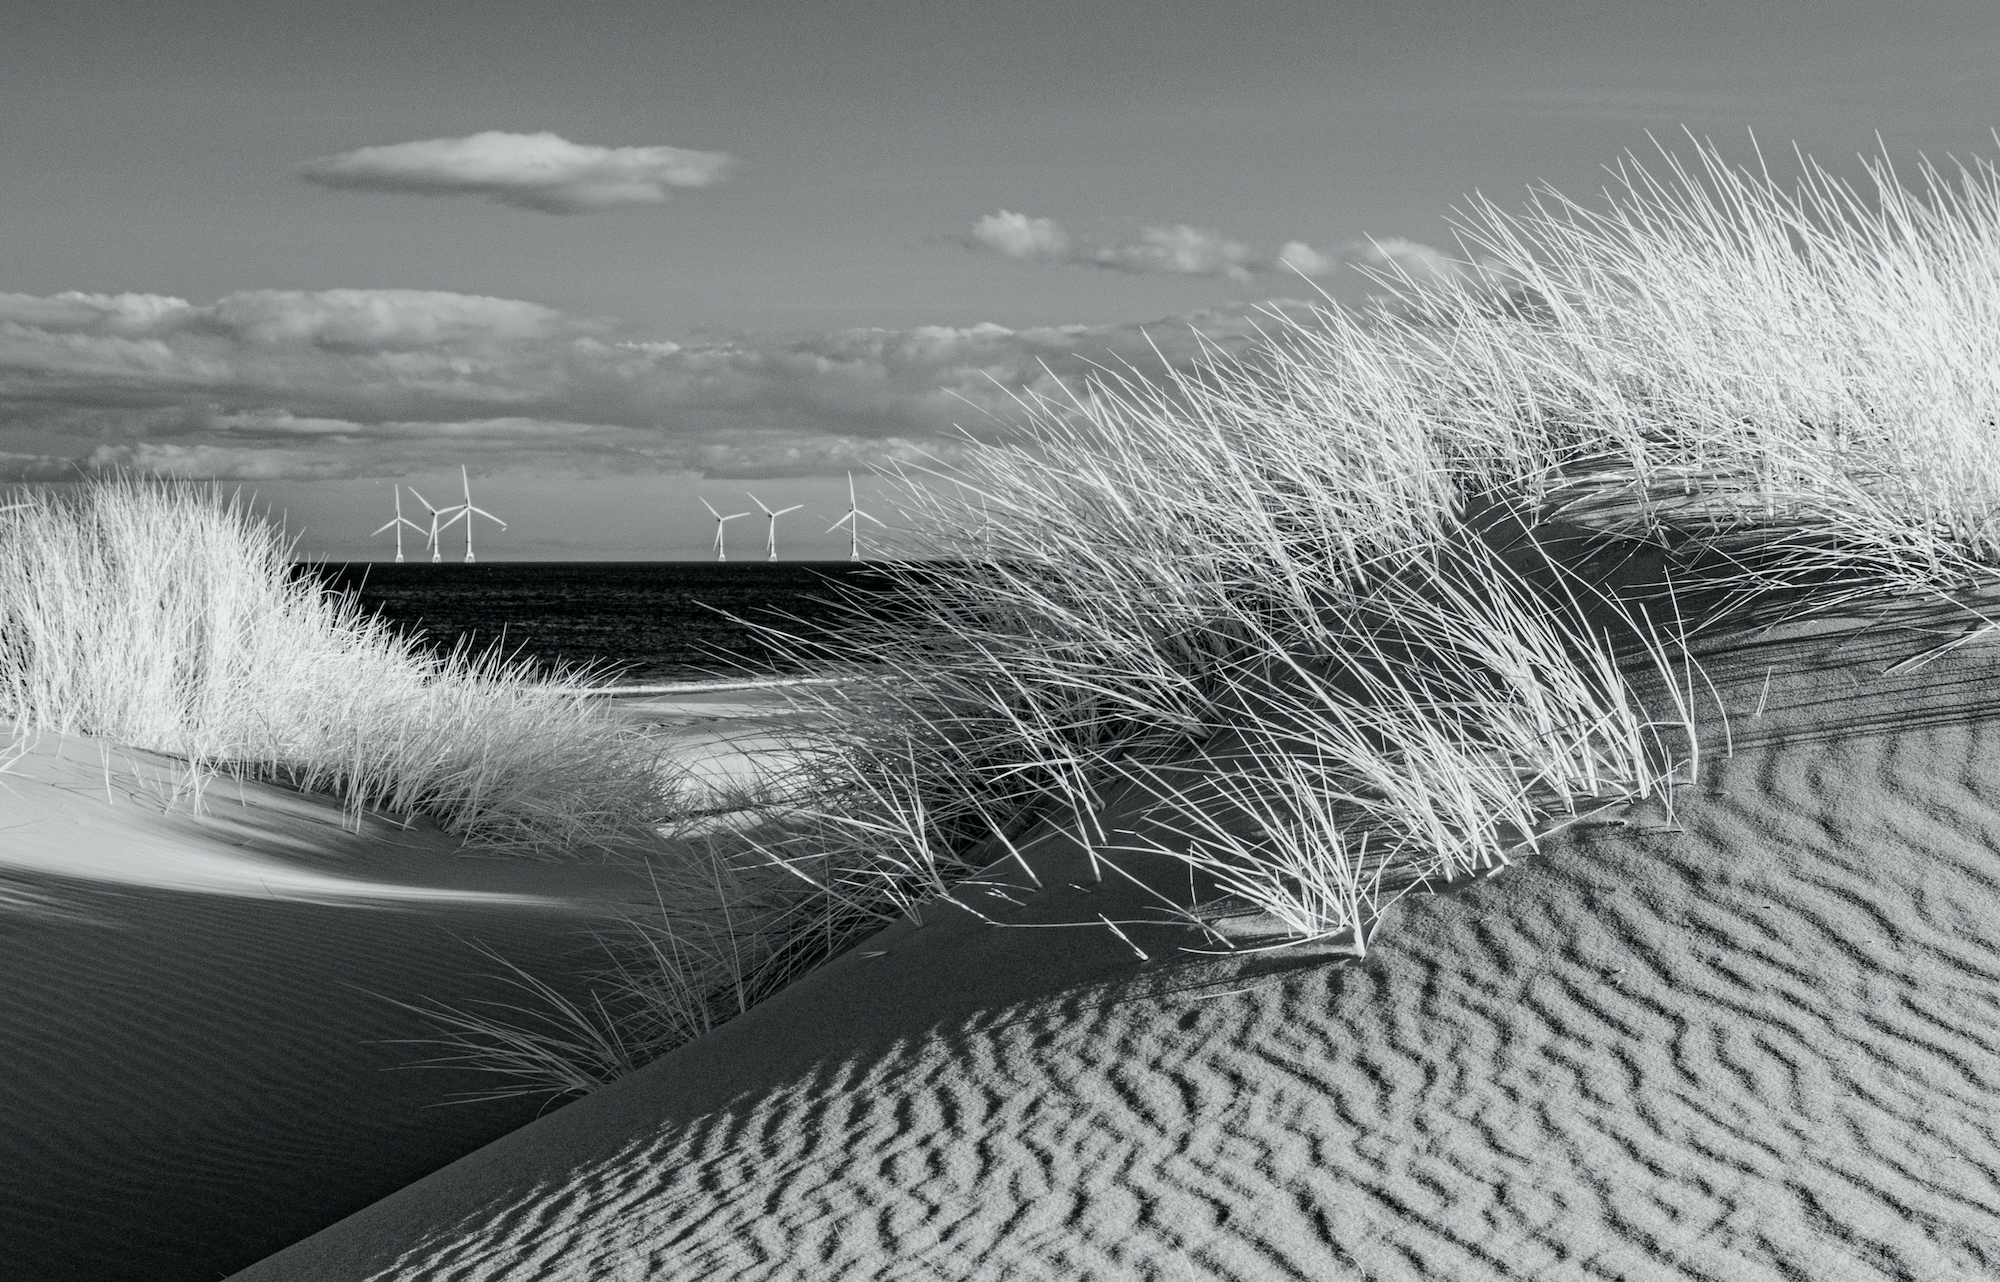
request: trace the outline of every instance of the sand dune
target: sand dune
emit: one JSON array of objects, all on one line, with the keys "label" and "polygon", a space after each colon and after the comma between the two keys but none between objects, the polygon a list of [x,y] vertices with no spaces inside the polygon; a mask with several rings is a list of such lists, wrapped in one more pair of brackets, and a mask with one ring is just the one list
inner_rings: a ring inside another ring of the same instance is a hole
[{"label": "sand dune", "polygon": [[43,1282],[207,1282],[270,1253],[536,1117],[541,1099],[433,1108],[455,1093],[492,1088],[494,1080],[465,1070],[390,1071],[441,1052],[396,1041],[436,1035],[434,1024],[389,1002],[520,1001],[485,948],[575,996],[606,958],[589,933],[623,904],[650,902],[654,889],[639,870],[476,856],[434,828],[369,817],[351,832],[334,803],[263,785],[210,781],[197,812],[187,772],[170,759],[83,739],[48,736],[26,747],[0,776],[0,1276]]},{"label": "sand dune", "polygon": [[[1711,654],[1735,751],[1715,756],[1669,826],[1658,812],[1566,835],[1499,876],[1398,905],[1364,962],[1310,950],[1196,959],[1172,946],[1215,947],[1184,928],[1128,927],[1146,962],[1102,926],[999,931],[952,910],[920,929],[900,924],[743,1017],[609,1089],[534,1123],[239,1275],[244,1281],[378,1279],[1498,1278],[1939,1279],[2000,1274],[2000,662],[1976,646],[1891,677],[1882,670],[1964,627],[1947,619],[1937,632],[1808,630]],[[1074,852],[1042,844],[1045,890],[968,894],[1004,920],[1022,926],[1142,917],[1144,896],[1112,881],[1083,890]]]}]

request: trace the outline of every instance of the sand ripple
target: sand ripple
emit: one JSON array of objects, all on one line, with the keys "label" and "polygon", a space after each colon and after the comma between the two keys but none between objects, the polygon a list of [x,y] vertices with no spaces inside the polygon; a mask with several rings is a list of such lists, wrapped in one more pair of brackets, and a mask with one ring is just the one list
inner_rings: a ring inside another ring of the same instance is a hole
[{"label": "sand ripple", "polygon": [[1736,755],[1715,765],[1675,831],[1595,830],[1465,891],[1402,904],[1366,962],[1139,964],[1104,932],[983,931],[946,925],[885,935],[888,958],[847,959],[643,1074],[510,1137],[240,1276],[253,1279],[1110,1279],[1932,1279],[2000,1276],[2000,720],[1968,711],[1933,671],[1921,684],[1879,688],[1905,715],[1875,718],[1825,684],[1780,690],[1767,717],[1738,717]]}]

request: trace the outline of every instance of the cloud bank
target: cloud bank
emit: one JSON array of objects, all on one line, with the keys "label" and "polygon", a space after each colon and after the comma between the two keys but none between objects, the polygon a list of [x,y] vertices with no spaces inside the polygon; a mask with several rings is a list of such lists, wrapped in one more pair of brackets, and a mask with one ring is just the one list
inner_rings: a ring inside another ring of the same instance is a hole
[{"label": "cloud bank", "polygon": [[688,471],[716,478],[833,475],[887,459],[951,452],[957,426],[986,434],[1015,415],[1012,397],[1080,386],[1096,364],[1192,361],[1200,333],[1224,347],[1248,341],[1255,313],[1247,307],[1200,312],[1150,325],[848,329],[799,338],[723,336],[678,343],[627,338],[614,325],[522,301],[414,290],[244,291],[207,304],[147,294],[0,295],[0,480],[44,479],[107,467],[169,475],[254,480],[384,477],[458,465],[582,474]]},{"label": "cloud bank", "polygon": [[553,214],[581,214],[627,207],[663,204],[671,198],[670,188],[702,188],[724,180],[734,160],[727,154],[670,147],[610,147],[573,143],[552,132],[528,134],[487,131],[460,138],[445,138],[366,147],[308,161],[297,170],[302,179],[328,188],[438,196],[477,195],[507,206]]},{"label": "cloud bank", "polygon": [[1442,251],[1401,238],[1350,243],[1333,252],[1323,252],[1302,241],[1290,241],[1274,252],[1264,252],[1215,232],[1186,225],[1143,226],[1135,233],[1119,237],[1075,235],[1056,220],[1001,210],[976,220],[963,242],[970,248],[1021,261],[1077,264],[1136,274],[1221,276],[1243,283],[1258,274],[1278,273],[1322,277],[1344,264],[1365,266],[1393,278],[1401,270],[1420,283],[1456,276],[1461,271]]}]

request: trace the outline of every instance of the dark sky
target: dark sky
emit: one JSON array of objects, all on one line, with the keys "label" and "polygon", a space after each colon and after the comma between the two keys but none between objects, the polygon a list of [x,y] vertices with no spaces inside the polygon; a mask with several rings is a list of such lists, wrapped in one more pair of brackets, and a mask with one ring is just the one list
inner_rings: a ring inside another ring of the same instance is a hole
[{"label": "dark sky", "polygon": [[[699,555],[710,533],[694,494],[845,510],[845,472],[942,431],[956,392],[1068,348],[1113,351],[1136,327],[1312,290],[1278,261],[1286,245],[1308,246],[1337,297],[1362,287],[1343,263],[1376,240],[1453,250],[1445,214],[1473,189],[1514,207],[1537,180],[1588,197],[1620,154],[1702,134],[1745,163],[1752,129],[1780,172],[1794,142],[1838,171],[1858,175],[1857,152],[1995,157],[2000,81],[2000,6],[1984,3],[1421,0],[1385,5],[1230,3],[587,3],[79,3],[15,6],[0,52],[0,470],[31,480],[80,460],[249,481],[303,519],[310,547],[355,556],[398,479],[455,477],[461,461],[519,516],[491,545],[495,556]],[[500,140],[505,179],[470,181],[429,153],[357,151],[481,135],[557,135],[560,148],[677,148],[714,172],[630,194],[533,182]],[[1002,212],[1060,227],[1069,251],[977,234]],[[339,157],[362,177],[307,181],[306,162]]]}]

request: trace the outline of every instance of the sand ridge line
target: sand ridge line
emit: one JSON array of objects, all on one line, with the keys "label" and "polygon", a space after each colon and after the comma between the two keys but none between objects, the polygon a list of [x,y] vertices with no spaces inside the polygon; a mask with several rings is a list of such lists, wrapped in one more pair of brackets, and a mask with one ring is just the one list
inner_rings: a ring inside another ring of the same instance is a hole
[{"label": "sand ridge line", "polygon": [[379,815],[361,815],[358,830],[338,802],[266,783],[220,778],[201,780],[176,759],[78,737],[44,736],[29,742],[0,779],[0,866],[21,873],[154,888],[329,903],[454,903],[602,913],[611,903],[644,902],[643,879],[633,872],[588,865],[527,865],[520,861],[463,858],[463,844],[424,821],[404,826]]}]

